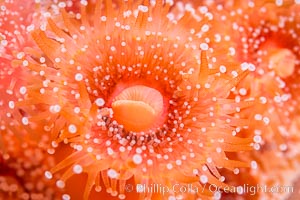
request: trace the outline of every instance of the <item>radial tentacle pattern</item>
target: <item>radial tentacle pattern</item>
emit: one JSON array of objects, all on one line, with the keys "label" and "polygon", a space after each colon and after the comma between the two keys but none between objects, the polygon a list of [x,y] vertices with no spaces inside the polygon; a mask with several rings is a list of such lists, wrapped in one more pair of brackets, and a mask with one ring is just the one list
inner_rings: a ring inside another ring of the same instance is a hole
[{"label": "radial tentacle pattern", "polygon": [[[225,168],[236,172],[239,167],[249,167],[251,164],[229,159],[226,153],[252,150],[255,141],[251,138],[244,138],[239,132],[251,125],[251,120],[240,116],[239,112],[251,106],[254,100],[250,98],[242,101],[232,97],[231,93],[244,77],[256,68],[251,65],[232,65],[231,74],[223,73],[223,69],[215,66],[214,49],[208,45],[209,38],[205,36],[209,30],[213,15],[207,10],[195,10],[188,6],[181,11],[172,13],[173,1],[145,1],[141,4],[134,1],[97,1],[92,7],[85,1],[81,1],[81,10],[79,14],[68,12],[63,9],[59,10],[59,15],[48,19],[47,27],[36,28],[31,34],[39,49],[33,48],[18,62],[25,64],[31,76],[28,83],[26,99],[18,104],[28,116],[28,124],[41,125],[46,134],[52,135],[51,151],[55,156],[57,148],[64,144],[73,148],[73,152],[45,174],[47,178],[54,179],[56,173],[63,172],[62,177],[56,181],[57,187],[62,188],[73,175],[84,173],[88,175],[83,196],[87,200],[92,190],[99,191],[104,189],[113,196],[123,199],[126,197],[125,190],[126,182],[133,177],[136,184],[142,184],[149,186],[154,183],[169,186],[176,184],[193,184],[199,191],[188,193],[174,191],[158,198],[190,198],[215,196],[220,197],[220,192],[212,193],[203,187],[207,184],[214,184],[222,188],[228,186],[223,182],[226,178],[219,173],[219,168]],[[150,198],[156,194],[149,190],[139,195],[141,199]]]}]

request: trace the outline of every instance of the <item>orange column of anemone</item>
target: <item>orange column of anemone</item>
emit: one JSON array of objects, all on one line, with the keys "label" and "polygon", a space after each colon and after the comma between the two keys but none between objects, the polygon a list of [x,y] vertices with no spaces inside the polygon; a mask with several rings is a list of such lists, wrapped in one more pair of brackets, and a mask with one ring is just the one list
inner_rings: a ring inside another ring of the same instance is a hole
[{"label": "orange column of anemone", "polygon": [[[287,198],[288,194],[275,195],[267,192],[239,192],[235,186],[244,184],[253,185],[291,185],[299,164],[299,108],[299,38],[299,5],[291,1],[281,5],[268,1],[215,1],[137,1],[46,1],[33,3],[1,2],[1,43],[5,47],[1,48],[0,91],[1,96],[0,179],[0,197],[15,199],[168,199],[240,199]],[[137,193],[135,184],[142,184],[145,190]],[[16,30],[20,31],[20,35],[9,34]],[[178,191],[178,186],[189,191]],[[216,186],[222,189],[212,191]]]}]

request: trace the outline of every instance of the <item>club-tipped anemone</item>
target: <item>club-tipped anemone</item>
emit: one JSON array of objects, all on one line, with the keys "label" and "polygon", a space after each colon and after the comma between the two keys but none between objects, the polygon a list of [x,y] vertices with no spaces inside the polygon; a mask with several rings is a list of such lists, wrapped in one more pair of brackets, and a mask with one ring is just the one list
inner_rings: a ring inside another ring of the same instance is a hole
[{"label": "club-tipped anemone", "polygon": [[[244,97],[252,96],[260,99],[260,104],[253,110],[255,119],[257,122],[261,121],[263,125],[267,123],[268,127],[260,127],[261,131],[266,133],[265,138],[276,141],[278,148],[286,143],[288,139],[288,129],[292,122],[294,117],[298,115],[299,110],[297,105],[299,101],[299,80],[298,82],[300,58],[299,51],[300,45],[298,37],[300,33],[300,29],[296,22],[299,21],[299,3],[291,1],[278,2],[262,1],[241,2],[234,1],[233,5],[226,5],[217,7],[221,11],[214,17],[219,24],[219,20],[228,22],[232,26],[227,26],[225,31],[223,27],[214,26],[216,34],[219,38],[217,42],[212,40],[211,46],[221,44],[230,51],[234,52],[234,58],[242,63],[248,62],[254,64],[256,68],[255,72],[242,81],[238,86],[239,96]],[[237,34],[230,34],[235,31]],[[230,12],[227,11],[231,8]]]},{"label": "club-tipped anemone", "polygon": [[[200,192],[189,194],[182,193],[164,195],[159,198],[167,198],[178,195],[191,198],[201,197],[206,198],[210,191],[202,192],[203,186],[207,183],[225,187],[224,178],[219,172],[219,168],[226,168],[233,171],[240,167],[248,167],[249,164],[227,158],[227,152],[238,152],[252,149],[253,138],[243,138],[238,136],[241,130],[248,127],[250,120],[241,118],[238,112],[252,105],[252,101],[241,101],[230,96],[230,91],[234,91],[235,86],[251,71],[251,67],[237,67],[232,74],[225,74],[211,62],[214,49],[209,47],[204,36],[213,14],[203,11],[199,12],[189,7],[179,17],[174,15],[170,9],[172,2],[146,1],[141,5],[132,1],[121,1],[115,4],[110,0],[103,2],[98,0],[92,13],[87,14],[86,1],[82,2],[80,14],[71,14],[62,9],[60,13],[63,23],[49,18],[46,29],[35,29],[31,35],[40,50],[33,49],[22,61],[33,75],[28,83],[26,99],[19,104],[30,117],[29,123],[38,126],[40,120],[47,123],[43,127],[44,131],[49,133],[53,139],[51,150],[55,157],[55,149],[62,142],[73,147],[74,151],[44,175],[51,180],[58,171],[64,172],[57,182],[58,188],[63,188],[69,179],[75,174],[86,173],[88,176],[83,198],[88,199],[92,190],[101,191],[103,184],[107,192],[121,199],[126,198],[125,183],[133,177],[136,184],[140,183],[148,185],[153,183],[165,185],[194,183]],[[153,192],[140,193],[140,198],[151,198]]]},{"label": "club-tipped anemone", "polygon": [[[212,25],[215,38],[208,44],[213,47],[222,45],[233,58],[246,66],[250,63],[256,66],[254,73],[250,74],[237,85],[236,94],[241,99],[251,96],[255,97],[259,100],[247,115],[251,114],[256,125],[243,132],[244,136],[253,133],[255,142],[254,147],[257,151],[253,151],[248,154],[242,153],[234,153],[231,158],[239,159],[246,162],[251,160],[255,161],[252,168],[243,170],[241,175],[230,178],[230,173],[223,172],[224,176],[229,175],[226,183],[236,185],[242,185],[252,179],[253,185],[262,184],[271,187],[274,185],[292,185],[299,177],[298,173],[293,173],[290,177],[290,173],[299,166],[298,162],[299,156],[297,145],[299,140],[293,133],[299,133],[299,129],[293,130],[299,114],[299,91],[300,87],[299,80],[299,50],[300,46],[299,39],[300,30],[298,25],[300,4],[296,1],[230,1],[229,4],[218,5],[215,8],[219,11],[214,14],[216,24]],[[253,196],[249,197],[249,193],[244,193],[242,198],[249,199],[255,197],[259,199],[269,198],[276,199],[282,199],[287,198],[292,192],[286,192],[279,194],[259,192]],[[227,22],[228,26],[219,26],[220,21]],[[238,198],[236,194],[230,194],[229,198]],[[243,174],[248,174],[244,178]],[[241,116],[245,115],[242,111]],[[276,178],[273,177],[275,172]]]},{"label": "club-tipped anemone", "polygon": [[[27,61],[21,62],[25,55],[29,46],[34,46],[34,42],[29,33],[34,29],[34,25],[37,26],[41,25],[40,19],[42,19],[40,11],[42,6],[37,2],[32,1],[26,2],[21,2],[11,0],[13,1],[1,1],[0,20],[0,98],[0,146],[5,150],[3,146],[1,146],[1,137],[11,136],[10,140],[26,141],[28,139],[39,138],[40,136],[29,134],[33,124],[29,124],[26,112],[18,107],[18,102],[23,99],[27,92],[26,82],[24,77],[29,78],[31,74],[27,73]],[[14,148],[18,149],[17,146]]]},{"label": "club-tipped anemone", "polygon": [[32,134],[35,133],[42,133],[44,128],[39,124],[32,123],[30,117],[32,112],[27,112],[19,107],[19,102],[23,100],[26,95],[28,90],[25,78],[30,79],[31,75],[26,69],[27,61],[21,62],[27,52],[27,46],[35,46],[29,32],[36,26],[40,25],[40,11],[41,6],[38,1],[28,1],[24,2],[10,0],[12,1],[1,1],[0,4],[0,97],[0,199],[55,199],[62,195],[59,190],[53,189],[54,181],[48,180],[44,177],[44,171],[54,166],[54,159],[47,152],[46,148],[49,141],[49,136],[44,134]]}]

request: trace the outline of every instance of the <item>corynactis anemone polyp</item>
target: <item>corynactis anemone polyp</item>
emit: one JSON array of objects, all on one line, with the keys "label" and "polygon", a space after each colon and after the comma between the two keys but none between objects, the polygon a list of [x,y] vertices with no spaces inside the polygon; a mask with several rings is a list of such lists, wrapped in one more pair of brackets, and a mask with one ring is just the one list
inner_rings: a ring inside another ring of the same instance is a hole
[{"label": "corynactis anemone polyp", "polygon": [[[218,24],[223,21],[229,24],[225,27],[214,24],[216,40],[211,40],[210,46],[222,45],[229,52],[234,51],[234,56],[236,61],[253,63],[256,67],[256,71],[248,76],[237,87],[237,91],[241,99],[251,96],[258,98],[260,102],[252,110],[256,125],[245,131],[245,135],[255,133],[254,139],[260,144],[254,147],[259,151],[253,151],[248,154],[234,154],[234,157],[243,160],[256,160],[257,170],[246,169],[248,176],[243,179],[241,175],[238,179],[229,180],[229,183],[240,185],[251,179],[260,184],[264,184],[268,186],[281,185],[292,185],[299,175],[296,169],[299,168],[299,149],[296,147],[299,140],[299,128],[295,128],[299,122],[299,91],[300,87],[299,82],[299,54],[300,42],[299,37],[300,31],[299,21],[300,17],[299,12],[300,7],[298,1],[231,1],[231,4],[220,5],[216,6],[215,19]],[[290,194],[286,192],[279,194],[260,192],[254,195],[258,198],[284,199]],[[250,193],[243,193],[245,198]],[[289,176],[292,170],[293,175]]]},{"label": "corynactis anemone polyp", "polygon": [[[49,143],[49,136],[45,135],[38,136],[32,133],[34,125],[33,123],[29,124],[27,114],[18,108],[18,103],[26,94],[27,90],[23,77],[26,69],[11,60],[21,59],[25,54],[24,52],[27,46],[33,45],[29,32],[33,28],[32,24],[38,12],[34,12],[36,7],[33,1],[28,2],[14,1],[1,1],[0,4],[0,96],[0,199],[49,199],[55,199],[55,195],[60,196],[60,192],[52,187],[55,183],[43,177],[44,171],[54,166],[54,160],[51,156],[47,154],[46,144]],[[34,130],[40,132],[39,128]],[[38,144],[36,138],[39,137]]]},{"label": "corynactis anemone polyp", "polygon": [[1,4],[0,19],[0,84],[0,134],[0,148],[1,146],[1,139],[4,134],[8,135],[17,134],[21,134],[22,130],[21,129],[15,130],[9,130],[12,129],[16,129],[17,126],[13,126],[21,121],[22,117],[20,113],[16,112],[15,104],[18,100],[26,92],[26,88],[22,87],[22,80],[18,77],[20,77],[22,73],[22,69],[17,67],[12,67],[11,61],[15,58],[19,58],[25,53],[18,53],[18,51],[22,50],[24,47],[29,45],[28,39],[24,36],[26,32],[26,26],[29,26],[30,20],[25,17],[31,18],[32,16],[27,12],[31,10],[26,9],[26,11],[21,12],[21,8],[26,8],[30,6],[30,4],[21,5],[19,10],[14,9],[15,3],[11,2],[8,2]]},{"label": "corynactis anemone polyp", "polygon": [[[227,37],[227,40],[220,40],[218,41],[229,48],[234,48],[236,60],[245,61],[255,64],[257,68],[256,72],[249,76],[237,87],[244,93],[240,96],[252,96],[260,98],[263,105],[257,107],[256,112],[256,121],[263,121],[270,123],[268,133],[265,137],[275,141],[280,149],[285,149],[288,136],[288,130],[295,116],[299,114],[299,110],[297,107],[299,100],[299,82],[297,77],[299,76],[299,51],[300,45],[298,37],[300,30],[298,22],[300,17],[299,12],[299,5],[290,1],[285,2],[251,1],[244,3],[236,2],[229,12],[227,7],[223,8],[219,5],[219,10],[223,10],[218,19],[226,21],[231,24],[225,32],[222,26],[218,33],[222,39]],[[229,33],[235,31],[235,36]]]},{"label": "corynactis anemone polyp", "polygon": [[[238,112],[251,105],[251,101],[239,101],[229,98],[230,92],[248,72],[248,67],[237,68],[231,76],[223,76],[222,70],[212,68],[206,54],[213,52],[203,35],[209,28],[208,24],[212,16],[207,10],[199,12],[187,7],[186,12],[176,15],[171,13],[170,8],[172,2],[146,1],[141,5],[132,1],[120,1],[116,4],[109,0],[104,3],[98,0],[93,13],[86,11],[87,1],[81,1],[81,13],[73,15],[61,9],[62,23],[49,18],[47,29],[35,29],[31,35],[41,50],[33,50],[22,61],[34,76],[28,82],[26,99],[19,105],[29,115],[28,122],[36,125],[43,124],[38,121],[46,118],[45,132],[51,134],[53,139],[51,153],[55,153],[55,149],[62,142],[74,148],[74,152],[44,174],[47,178],[52,179],[54,173],[64,169],[64,174],[57,182],[58,187],[63,188],[69,178],[75,174],[87,173],[88,177],[83,198],[87,200],[92,189],[99,191],[104,184],[107,192],[121,199],[125,198],[125,182],[133,176],[136,182],[149,186],[154,183],[169,186],[176,184],[184,185],[192,183],[199,188],[198,192],[185,193],[181,191],[173,192],[160,197],[194,198],[209,195],[200,191],[206,183],[224,187],[225,178],[219,173],[218,168],[227,168],[237,173],[239,167],[249,167],[248,163],[228,159],[225,152],[236,152],[252,149],[252,138],[242,138],[237,136],[241,129],[248,127],[249,120],[240,118]],[[139,194],[141,199],[151,198],[152,191]],[[220,193],[216,191],[215,196],[220,198]]]}]

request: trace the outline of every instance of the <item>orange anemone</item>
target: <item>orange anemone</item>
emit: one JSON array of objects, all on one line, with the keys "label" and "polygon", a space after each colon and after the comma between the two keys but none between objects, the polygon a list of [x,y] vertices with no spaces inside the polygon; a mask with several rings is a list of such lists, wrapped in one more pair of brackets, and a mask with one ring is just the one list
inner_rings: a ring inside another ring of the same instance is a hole
[{"label": "orange anemone", "polygon": [[[247,169],[243,172],[251,175],[251,179],[256,180],[252,182],[271,187],[275,185],[293,186],[293,182],[299,175],[296,169],[299,167],[299,155],[297,147],[299,143],[299,129],[297,128],[299,121],[299,90],[300,56],[299,52],[300,44],[299,36],[300,32],[299,22],[300,18],[299,12],[300,6],[298,2],[290,1],[230,1],[222,5],[215,5],[216,12],[215,17],[216,22],[213,27],[214,37],[210,44],[213,47],[221,44],[227,50],[227,54],[232,58],[243,65],[248,66],[250,62],[256,68],[255,72],[251,74],[238,84],[235,95],[242,99],[251,97],[256,97],[259,101],[249,112],[243,113],[242,116],[247,116],[251,113],[256,125],[243,132],[244,135],[254,134],[254,140],[258,142],[255,146],[256,151],[252,151],[249,155],[245,154],[239,154],[232,157],[243,159],[244,161],[251,160],[255,160],[256,169]],[[267,192],[259,192],[254,195],[258,198],[285,198],[290,195],[290,192],[285,192],[278,194]],[[250,178],[246,175],[245,179],[238,179],[234,178],[228,181],[233,184],[244,184]],[[221,21],[228,24],[226,27],[217,25]],[[249,193],[244,195],[253,198]]]},{"label": "orange anemone", "polygon": [[[55,156],[63,142],[75,150],[51,170],[44,172],[47,178],[52,179],[60,170],[64,173],[57,183],[58,188],[64,188],[74,174],[87,173],[87,177],[83,198],[88,199],[92,190],[101,191],[103,184],[108,193],[121,199],[126,197],[126,182],[133,177],[136,184],[143,184],[147,187],[156,184],[170,187],[175,184],[187,185],[192,184],[200,191],[187,193],[182,191],[159,194],[158,198],[193,198],[200,197],[207,198],[212,195],[220,198],[220,192],[211,192],[204,188],[206,184],[214,184],[222,188],[228,186],[223,183],[225,178],[219,172],[219,168],[225,168],[237,172],[239,167],[247,167],[251,164],[229,159],[226,153],[252,150],[253,139],[240,137],[238,133],[250,124],[249,120],[240,117],[239,112],[253,104],[249,101],[238,101],[229,95],[236,85],[249,73],[248,69],[238,66],[232,75],[224,74],[213,62],[214,49],[209,46],[205,33],[209,30],[212,14],[204,10],[199,11],[187,6],[184,11],[176,10],[173,14],[171,8],[174,2],[146,1],[142,4],[131,1],[115,1],[108,0],[103,3],[99,0],[92,9],[87,1],[82,1],[80,14],[66,12],[63,8],[59,11],[60,16],[48,19],[47,27],[36,28],[31,35],[40,50],[34,49],[19,62],[25,63],[33,76],[28,81],[28,94],[20,106],[29,116],[29,124],[41,125],[53,139],[51,150]],[[141,199],[157,196],[148,190],[140,194]]]}]

